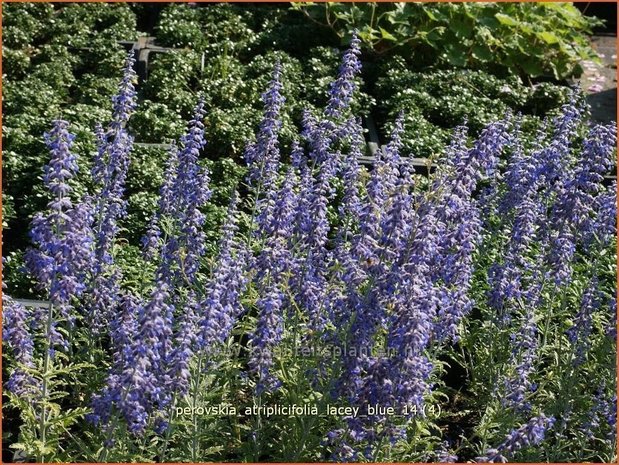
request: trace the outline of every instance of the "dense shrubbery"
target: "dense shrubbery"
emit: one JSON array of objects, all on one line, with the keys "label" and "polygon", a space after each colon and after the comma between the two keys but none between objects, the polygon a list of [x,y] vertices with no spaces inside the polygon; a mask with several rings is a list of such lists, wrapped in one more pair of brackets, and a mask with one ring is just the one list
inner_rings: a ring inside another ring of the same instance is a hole
[{"label": "dense shrubbery", "polygon": [[462,70],[443,70],[428,72],[412,72],[402,60],[393,60],[384,76],[378,79],[376,86],[376,95],[379,102],[379,121],[390,122],[402,110],[405,114],[405,147],[408,152],[420,157],[431,157],[438,155],[448,141],[453,128],[465,121],[475,135],[490,122],[504,117],[507,111],[524,115],[523,124],[528,132],[535,129],[542,120],[538,116],[552,114],[563,104],[567,102],[569,88],[543,83],[533,87],[523,85],[518,76],[501,79],[482,71]]},{"label": "dense shrubbery", "polygon": [[[428,179],[415,174],[406,153],[402,116],[397,118],[391,136],[369,171],[357,165],[365,146],[360,119],[354,108],[360,42],[353,40],[321,110],[303,114],[300,134],[285,124],[286,63],[277,64],[263,97],[264,109],[255,140],[243,150],[248,169],[241,173],[230,159],[206,166],[206,98],[200,97],[185,131],[163,160],[135,150],[130,132],[137,107],[132,60],[128,58],[109,123],[88,138],[97,144],[93,159],[65,120],[56,120],[43,139],[51,156],[43,175],[47,208],[35,216],[30,229],[32,244],[26,254],[27,272],[49,307],[26,307],[4,295],[4,332],[8,415],[19,413],[20,435],[10,440],[27,458],[45,461],[262,461],[364,460],[379,461],[606,461],[613,460],[616,429],[616,287],[616,186],[603,187],[603,175],[614,166],[616,125],[588,126],[583,105],[574,94],[535,135],[523,136],[523,118],[510,114],[489,123],[469,142],[466,126],[458,126],[441,152],[437,169]],[[154,206],[138,195],[161,185],[140,251],[133,244],[147,217],[126,215],[132,201],[150,211]],[[318,410],[270,415],[259,407],[312,405]],[[326,411],[327,407],[360,409],[360,415]],[[367,411],[368,405],[394,409],[397,414]],[[226,182],[214,187],[210,178],[219,170]],[[280,135],[291,140],[289,148],[280,143]],[[215,235],[213,217],[223,226]],[[227,204],[225,214],[212,205]],[[164,175],[154,174],[164,162]]]},{"label": "dense shrubbery", "polygon": [[323,23],[344,40],[355,29],[359,29],[359,35],[377,55],[395,51],[414,63],[426,65],[446,64],[460,68],[466,67],[535,77],[545,75],[559,79],[582,73],[579,61],[596,56],[582,32],[588,32],[600,22],[582,15],[574,5],[567,3],[543,3],[539,2],[502,4],[498,3],[379,3],[309,3],[294,4],[316,22]]}]

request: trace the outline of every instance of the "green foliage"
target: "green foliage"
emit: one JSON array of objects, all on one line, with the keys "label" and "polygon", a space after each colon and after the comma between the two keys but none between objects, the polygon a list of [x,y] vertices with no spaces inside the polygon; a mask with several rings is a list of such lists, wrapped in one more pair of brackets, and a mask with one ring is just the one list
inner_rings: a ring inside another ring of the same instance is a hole
[{"label": "green foliage", "polygon": [[233,4],[221,3],[199,8],[194,8],[181,4],[171,4],[162,12],[156,31],[156,36],[159,42],[164,45],[177,48],[188,48],[200,52],[204,52],[210,56],[217,56],[223,52],[235,54],[250,47],[256,42],[258,35],[253,29],[253,16],[246,8]]},{"label": "green foliage", "polygon": [[[63,353],[57,352],[53,358],[48,355],[37,358],[37,366],[29,367],[20,366],[28,375],[32,376],[41,390],[40,395],[25,400],[6,391],[8,399],[8,407],[19,411],[21,423],[20,434],[20,441],[11,444],[10,448],[19,451],[27,457],[35,458],[41,462],[70,461],[70,455],[66,455],[63,445],[70,436],[70,430],[76,423],[84,421],[84,417],[88,411],[87,407],[66,408],[66,399],[71,393],[79,392],[84,383],[78,380],[78,374],[94,366],[87,363],[69,363],[68,357]],[[43,351],[47,351],[50,347],[40,340]]]},{"label": "green foliage", "polygon": [[570,89],[546,83],[533,87],[525,86],[517,76],[500,79],[483,71],[461,70],[444,70],[424,72],[412,72],[402,59],[393,59],[385,73],[376,83],[376,93],[379,104],[378,111],[380,125],[384,128],[383,133],[389,133],[391,123],[400,111],[404,111],[406,134],[405,151],[419,157],[436,158],[449,140],[453,128],[466,122],[473,135],[490,122],[501,118],[509,111],[523,114],[525,129],[534,129],[540,121],[535,116],[542,117],[557,109],[566,101]]},{"label": "green foliage", "polygon": [[3,5],[3,16],[2,20],[3,30],[3,46],[12,49],[19,49],[29,47],[43,40],[49,31],[48,25],[54,13],[54,7],[48,3],[25,3],[21,4],[9,4]]},{"label": "green foliage", "polygon": [[375,54],[383,54],[388,52],[401,54],[416,66],[435,65],[502,71],[535,77],[545,75],[560,79],[582,73],[578,61],[595,57],[586,36],[599,21],[585,17],[572,4],[566,3],[403,3],[310,3],[294,3],[295,8],[301,9],[308,17],[331,28],[344,41],[348,40],[353,30],[358,29],[360,37]]},{"label": "green foliage", "polygon": [[240,5],[232,3],[205,4],[197,6],[181,4],[169,4],[162,12],[155,30],[158,43],[175,48],[185,48],[202,53],[211,58],[222,56],[234,56],[248,62],[254,56],[266,50],[281,50],[298,58],[307,55],[307,50],[317,46],[336,46],[340,44],[337,37],[330,29],[310,22],[299,12],[285,5]]},{"label": "green foliage", "polygon": [[120,40],[130,40],[137,37],[137,31],[135,15],[127,4],[104,3],[100,4],[88,4],[71,3],[59,6],[50,34],[53,43],[61,44],[76,48],[84,47],[94,51],[106,42],[110,43]]}]

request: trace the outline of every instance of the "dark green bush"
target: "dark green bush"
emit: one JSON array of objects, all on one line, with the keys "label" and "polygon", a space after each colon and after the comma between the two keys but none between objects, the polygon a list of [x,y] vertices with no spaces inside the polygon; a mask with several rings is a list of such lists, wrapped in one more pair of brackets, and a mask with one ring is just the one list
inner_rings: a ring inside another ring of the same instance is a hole
[{"label": "dark green bush", "polygon": [[596,56],[586,36],[599,21],[584,16],[570,3],[533,2],[449,3],[295,3],[294,7],[301,9],[314,21],[327,25],[345,42],[354,30],[358,28],[360,37],[375,54],[395,53],[404,56],[415,66],[438,65],[506,72],[536,77],[546,75],[559,79],[582,73],[579,60]]},{"label": "dark green bush", "polygon": [[3,47],[14,49],[30,48],[34,47],[46,38],[50,31],[49,27],[54,13],[54,7],[48,3],[8,3],[3,6],[2,24],[3,28]]},{"label": "dark green bush", "polygon": [[120,40],[131,40],[137,38],[138,34],[135,15],[127,4],[121,3],[70,3],[68,4],[55,4],[55,17],[51,25],[50,34],[52,43],[64,45],[75,48],[86,48],[90,52],[97,48],[96,41],[107,42],[111,43]]},{"label": "dark green bush", "polygon": [[220,3],[194,7],[182,4],[171,4],[162,12],[156,31],[157,41],[163,45],[178,48],[187,48],[200,52],[204,52],[210,56],[217,56],[222,53],[234,55],[249,48],[257,41],[258,33],[254,31],[253,25],[254,19],[246,7],[234,4]]},{"label": "dark green bush", "polygon": [[406,148],[413,156],[430,157],[438,154],[449,138],[453,128],[466,122],[473,134],[477,133],[489,122],[503,117],[507,111],[523,114],[529,126],[535,127],[536,116],[544,116],[567,101],[568,88],[547,83],[533,87],[524,85],[516,75],[501,79],[482,71],[462,70],[442,70],[427,72],[412,72],[401,59],[394,59],[376,85],[376,93],[379,103],[378,107],[379,123],[385,135],[391,129],[390,124],[401,110],[405,115],[405,126],[408,136],[404,137]]}]

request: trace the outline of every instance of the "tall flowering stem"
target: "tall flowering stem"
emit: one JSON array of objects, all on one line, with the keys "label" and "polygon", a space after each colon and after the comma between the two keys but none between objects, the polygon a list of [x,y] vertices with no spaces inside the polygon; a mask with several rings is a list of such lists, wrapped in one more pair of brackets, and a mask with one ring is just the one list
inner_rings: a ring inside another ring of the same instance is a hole
[{"label": "tall flowering stem", "polygon": [[114,263],[113,247],[119,231],[119,222],[126,214],[126,202],[124,196],[127,173],[130,162],[130,155],[133,145],[133,137],[127,132],[126,125],[137,104],[135,87],[136,74],[133,68],[135,61],[130,51],[123,69],[123,76],[116,95],[112,98],[113,108],[111,121],[106,129],[99,127],[97,132],[98,140],[98,150],[91,173],[94,180],[98,187],[98,192],[94,203],[95,259],[88,288],[90,317],[96,330],[102,331],[111,320],[120,301],[120,293],[121,271]]},{"label": "tall flowering stem", "polygon": [[34,368],[34,343],[33,336],[29,330],[32,316],[32,312],[6,295],[3,295],[2,303],[3,309],[3,330],[2,337],[14,355],[14,359],[17,365],[11,373],[6,383],[7,390],[25,399],[34,399],[40,391],[40,386],[35,378],[27,372],[27,368]]},{"label": "tall flowering stem", "polygon": [[250,369],[256,376],[258,380],[256,390],[258,394],[276,388],[279,384],[279,380],[272,376],[270,369],[273,364],[273,349],[281,341],[283,330],[284,313],[283,306],[287,298],[284,289],[287,274],[292,268],[291,255],[289,249],[289,244],[293,231],[293,221],[297,199],[295,192],[296,177],[291,169],[289,170],[278,192],[270,220],[265,226],[264,232],[265,242],[256,260],[255,265],[256,272],[254,280],[261,293],[261,297],[256,304],[258,311],[257,327],[250,337],[250,350],[251,354],[249,362]]},{"label": "tall flowering stem", "polygon": [[[47,311],[38,315],[40,327],[44,328],[43,334],[44,356],[39,400],[40,410],[37,414],[39,422],[38,439],[46,444],[49,417],[51,413],[48,409],[50,373],[57,348],[68,349],[69,343],[58,329],[59,323],[66,321],[72,329],[75,319],[73,299],[80,296],[86,287],[85,280],[92,263],[91,209],[84,203],[74,205],[69,195],[73,191],[69,183],[78,171],[77,157],[71,150],[75,136],[68,131],[69,123],[61,120],[56,120],[52,130],[45,134],[45,141],[51,154],[51,159],[45,170],[44,183],[52,198],[48,204],[48,214],[36,214],[32,222],[30,234],[34,247],[28,250],[25,257],[27,267],[36,280],[49,302]],[[16,311],[12,324],[23,324],[24,312]],[[8,327],[7,331],[10,336],[15,329]]]},{"label": "tall flowering stem", "polygon": [[472,148],[464,153],[460,150],[456,150],[453,160],[454,169],[453,178],[440,188],[445,192],[441,199],[442,208],[437,208],[437,219],[442,228],[441,240],[438,245],[440,253],[439,260],[439,271],[436,277],[441,284],[439,299],[438,322],[435,326],[438,339],[458,340],[457,327],[460,320],[469,313],[473,303],[469,296],[473,271],[474,254],[482,238],[482,225],[476,201],[473,196],[475,189],[482,180],[494,176],[499,158],[505,146],[510,143],[510,122],[500,121],[490,125],[484,129]]},{"label": "tall flowering stem", "polygon": [[[161,210],[151,223],[151,230],[143,241],[152,254],[159,249],[160,255],[152,290],[145,302],[128,297],[123,300],[121,308],[112,322],[115,338],[116,362],[108,376],[107,383],[102,392],[93,399],[93,422],[100,423],[112,432],[117,418],[110,424],[114,408],[125,418],[132,433],[142,435],[149,421],[156,417],[156,413],[170,407],[177,395],[185,393],[189,386],[189,363],[196,349],[199,320],[199,298],[194,288],[205,249],[204,216],[201,209],[210,197],[208,172],[198,164],[200,152],[205,145],[203,118],[205,113],[203,99],[195,107],[193,119],[188,123],[187,133],[181,138],[179,148],[174,147],[170,152],[160,199]],[[158,428],[163,431],[167,426],[166,421],[157,421]],[[160,233],[164,223],[167,229],[165,236]]]},{"label": "tall flowering stem", "polygon": [[50,302],[50,310],[41,325],[48,327],[46,333],[52,355],[55,346],[67,347],[67,342],[56,329],[57,322],[51,315],[53,307],[60,318],[66,320],[72,325],[76,316],[72,314],[74,297],[79,297],[86,288],[86,276],[92,262],[91,210],[87,204],[81,203],[74,205],[69,195],[72,189],[69,183],[78,171],[77,156],[70,151],[75,136],[68,132],[69,123],[59,120],[54,122],[54,128],[44,136],[52,157],[45,171],[44,183],[53,198],[48,204],[48,215],[37,213],[32,222],[30,234],[34,247],[28,250],[25,257],[28,269],[36,279],[39,286],[46,294]]},{"label": "tall flowering stem", "polygon": [[164,179],[159,191],[158,210],[155,212],[150,220],[146,235],[141,239],[145,259],[154,259],[161,251],[161,246],[163,241],[160,221],[167,216],[172,214],[174,207],[175,209],[173,194],[172,190],[174,185],[175,175],[178,163],[178,147],[173,143],[168,154],[168,158],[166,162],[166,167],[164,173]]},{"label": "tall flowering stem", "polygon": [[[170,215],[175,236],[169,236],[162,248],[161,259],[158,274],[162,280],[170,284],[178,283],[182,286],[194,284],[200,261],[205,251],[205,233],[201,230],[206,218],[200,210],[212,196],[209,186],[210,180],[208,171],[200,166],[198,162],[200,152],[205,146],[203,119],[205,115],[204,102],[201,98],[194,110],[194,116],[188,125],[187,133],[181,138],[181,146],[177,155],[173,150],[170,154],[169,166],[177,165],[169,194],[166,185],[162,188],[163,200],[169,203]],[[169,195],[169,201],[165,198]]]},{"label": "tall flowering stem", "polygon": [[360,48],[361,42],[355,33],[352,38],[349,48],[345,53],[342,62],[340,66],[338,78],[331,85],[329,93],[330,97],[327,107],[325,110],[325,115],[331,118],[338,118],[350,106],[356,87],[354,79],[359,74],[361,67],[359,57],[361,53]]},{"label": "tall flowering stem", "polygon": [[282,94],[283,86],[281,82],[281,66],[279,62],[275,64],[268,90],[261,95],[264,106],[263,118],[260,124],[256,142],[249,144],[245,150],[245,161],[249,168],[247,179],[249,185],[260,191],[263,186],[267,186],[274,181],[278,170],[280,157],[278,135],[282,125],[280,114],[285,98]]},{"label": "tall flowering stem", "polygon": [[246,269],[248,258],[244,245],[240,244],[235,236],[238,230],[237,220],[237,198],[236,194],[232,197],[227,216],[228,221],[224,226],[215,267],[208,283],[204,298],[201,303],[201,314],[199,325],[198,347],[207,353],[214,352],[218,345],[223,343],[228,337],[236,319],[240,316],[243,310],[240,300],[247,284]]},{"label": "tall flowering stem", "polygon": [[562,180],[557,190],[557,197],[550,216],[550,248],[546,259],[548,264],[549,277],[559,288],[571,280],[573,259],[578,243],[578,236],[587,237],[595,217],[592,208],[595,204],[595,196],[600,193],[603,175],[611,169],[614,163],[614,150],[616,146],[616,127],[599,125],[591,129],[583,144],[582,155],[574,169]]}]

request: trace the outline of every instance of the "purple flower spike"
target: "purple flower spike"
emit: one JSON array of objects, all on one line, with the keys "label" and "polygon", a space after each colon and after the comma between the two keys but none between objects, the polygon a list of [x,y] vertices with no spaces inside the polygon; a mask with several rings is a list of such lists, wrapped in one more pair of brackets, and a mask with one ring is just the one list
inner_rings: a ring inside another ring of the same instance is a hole
[{"label": "purple flower spike", "polygon": [[262,94],[262,100],[264,104],[264,112],[256,142],[247,146],[245,153],[245,160],[249,168],[247,179],[249,185],[255,186],[258,181],[261,186],[268,186],[274,179],[278,170],[280,156],[279,149],[278,134],[281,127],[280,113],[285,100],[282,94],[281,67],[279,61],[275,66],[268,90]]},{"label": "purple flower spike", "polygon": [[38,390],[38,382],[23,369],[34,367],[33,359],[34,347],[34,342],[32,336],[29,331],[31,315],[27,308],[17,303],[4,294],[2,299],[3,307],[3,329],[2,338],[12,352],[13,358],[17,365],[11,373],[6,383],[6,388],[14,394],[26,400],[32,401]]},{"label": "purple flower spike", "polygon": [[533,306],[532,302],[528,307],[527,313],[524,315],[522,324],[518,328],[518,332],[512,334],[512,351],[509,366],[515,366],[515,375],[508,377],[505,381],[505,388],[506,394],[502,404],[506,407],[511,407],[519,411],[528,411],[531,407],[529,403],[525,402],[526,395],[534,390],[534,385],[530,379],[535,367],[534,363],[537,357],[538,341],[538,336],[537,325],[534,319]]},{"label": "purple flower spike", "polygon": [[[68,196],[71,191],[70,180],[77,172],[77,157],[71,151],[74,136],[68,132],[68,122],[55,120],[53,129],[45,135],[46,142],[51,152],[51,159],[45,170],[45,184],[54,198],[48,204],[48,214],[38,213],[32,221],[30,235],[34,247],[27,250],[25,257],[26,264],[32,275],[36,278],[39,288],[45,291],[54,308],[56,315],[72,324],[75,317],[72,313],[72,298],[80,296],[86,287],[85,281],[92,264],[92,211],[87,203],[73,204]],[[60,333],[54,331],[54,340],[63,347],[66,343]],[[57,321],[49,324],[54,329]]]},{"label": "purple flower spike", "polygon": [[227,340],[234,325],[243,310],[240,298],[247,284],[247,279],[245,275],[248,258],[244,248],[235,237],[238,230],[237,221],[237,198],[236,194],[232,197],[227,216],[228,221],[224,226],[218,257],[214,271],[207,285],[206,296],[200,305],[201,317],[199,323],[198,347],[208,353],[215,350],[218,344],[222,344]]},{"label": "purple flower spike", "polygon": [[178,167],[178,148],[174,143],[169,151],[168,159],[166,163],[166,168],[164,174],[164,180],[159,192],[158,210],[154,214],[150,221],[146,235],[142,239],[142,244],[145,258],[150,259],[154,258],[160,252],[161,246],[161,233],[160,224],[161,218],[172,214],[175,207],[176,207],[173,195],[173,189],[175,178],[175,174]]},{"label": "purple flower spike", "polygon": [[488,449],[483,457],[477,457],[477,462],[505,463],[509,461],[504,454],[511,456],[522,448],[540,444],[544,439],[546,431],[554,425],[555,419],[552,417],[546,417],[543,413],[538,416],[533,418],[526,424],[508,434],[504,442],[499,445],[496,449]]},{"label": "purple flower spike", "polygon": [[615,181],[607,187],[606,191],[596,197],[594,204],[595,216],[590,234],[585,240],[586,245],[590,245],[594,240],[604,246],[609,243],[610,240],[617,235],[617,183]]},{"label": "purple flower spike", "polygon": [[[211,194],[209,187],[210,180],[208,171],[200,166],[199,161],[200,152],[205,145],[203,120],[205,113],[204,102],[201,98],[194,110],[194,117],[188,124],[187,133],[182,137],[179,149],[174,148],[170,151],[166,171],[166,178],[160,190],[160,210],[152,220],[147,236],[143,240],[146,253],[152,254],[156,251],[160,251],[160,260],[157,272],[157,280],[166,283],[171,288],[195,284],[196,275],[199,270],[201,261],[206,249],[206,235],[202,229],[206,219],[201,210],[210,198]],[[165,244],[159,243],[163,218],[165,218],[171,228]]]},{"label": "purple flower spike", "polygon": [[557,197],[550,218],[550,249],[546,258],[549,269],[548,276],[558,286],[566,285],[571,281],[572,271],[572,264],[580,236],[587,238],[595,223],[593,207],[596,203],[596,196],[600,193],[603,177],[612,167],[614,162],[614,149],[616,145],[616,127],[599,125],[591,129],[583,144],[583,152],[575,169],[557,185]]},{"label": "purple flower spike", "polygon": [[98,150],[91,173],[100,190],[94,202],[95,260],[90,281],[88,285],[88,305],[93,326],[99,330],[110,322],[120,301],[119,292],[119,283],[121,279],[121,273],[114,263],[113,247],[120,228],[118,223],[126,214],[127,203],[124,198],[126,179],[130,161],[130,153],[133,147],[133,138],[126,129],[127,123],[137,104],[137,95],[133,84],[137,78],[133,68],[135,61],[130,51],[123,69],[123,77],[119,85],[117,94],[112,98],[113,108],[112,120],[105,131],[100,125],[97,129]]},{"label": "purple flower spike", "polygon": [[356,86],[354,79],[361,69],[361,64],[359,60],[361,41],[355,33],[352,38],[349,48],[344,55],[337,80],[332,83],[329,94],[330,96],[328,104],[325,110],[325,115],[332,118],[337,118],[341,116],[343,111],[348,108],[352,99]]},{"label": "purple flower spike", "polygon": [[129,51],[123,69],[123,77],[118,89],[118,93],[112,98],[113,108],[113,120],[112,125],[114,129],[126,125],[130,117],[137,107],[137,93],[134,86],[137,76],[134,70],[135,60],[133,51]]},{"label": "purple flower spike", "polygon": [[581,365],[585,360],[591,343],[590,338],[593,328],[593,315],[600,307],[602,303],[602,294],[599,288],[599,282],[597,277],[593,277],[589,282],[582,296],[580,308],[574,319],[574,324],[566,332],[568,338],[575,348],[575,352],[574,365]]},{"label": "purple flower spike", "polygon": [[[178,272],[183,274],[189,282],[193,283],[200,264],[200,259],[204,255],[206,237],[202,229],[206,218],[200,210],[210,198],[211,194],[209,187],[210,180],[208,171],[200,167],[198,163],[200,152],[206,144],[204,137],[204,126],[202,122],[205,114],[204,102],[201,98],[194,111],[194,117],[189,123],[187,132],[181,139],[181,147],[178,153],[178,157],[176,174],[170,195],[170,208],[180,233],[176,239],[176,244],[168,243],[164,248],[164,264],[173,255],[178,266]],[[184,257],[180,256],[180,246],[185,249]],[[167,193],[164,187],[163,191],[165,203]]]},{"label": "purple flower spike", "polygon": [[258,378],[257,393],[274,389],[278,386],[279,382],[271,375],[270,370],[273,363],[273,349],[280,341],[282,337],[284,316],[282,308],[286,298],[282,290],[287,280],[286,276],[293,268],[289,242],[293,233],[293,225],[297,204],[297,197],[295,193],[295,187],[297,180],[292,168],[287,173],[281,186],[278,191],[273,208],[273,215],[265,225],[264,233],[265,243],[255,263],[256,273],[254,278],[261,295],[256,304],[258,311],[258,318],[257,327],[250,337],[251,354],[249,363],[251,370]]}]

